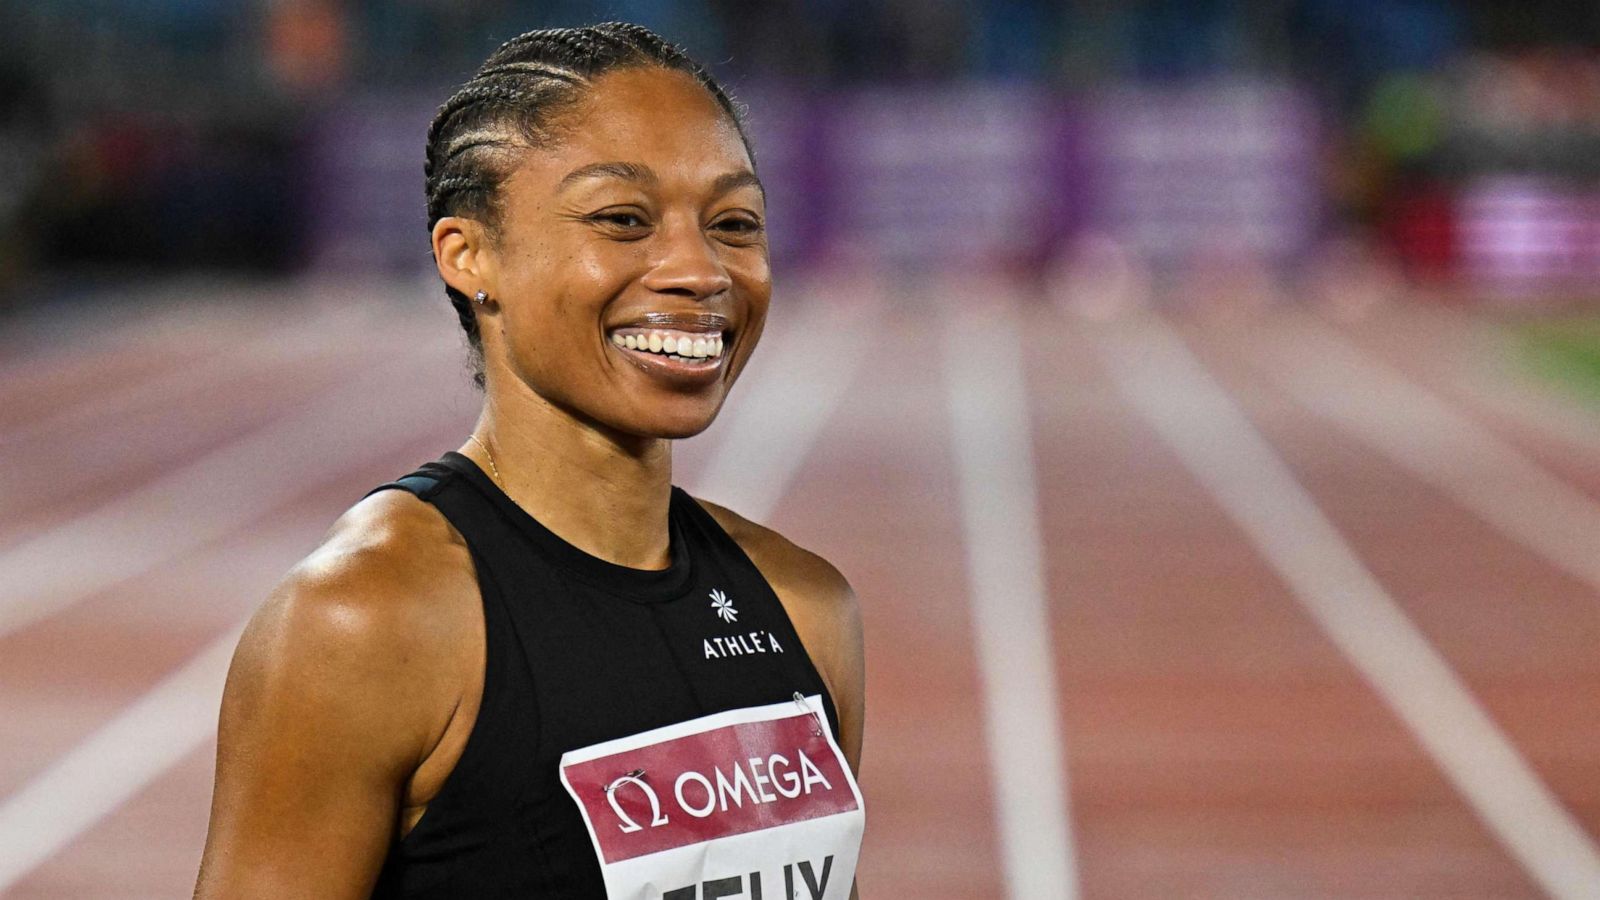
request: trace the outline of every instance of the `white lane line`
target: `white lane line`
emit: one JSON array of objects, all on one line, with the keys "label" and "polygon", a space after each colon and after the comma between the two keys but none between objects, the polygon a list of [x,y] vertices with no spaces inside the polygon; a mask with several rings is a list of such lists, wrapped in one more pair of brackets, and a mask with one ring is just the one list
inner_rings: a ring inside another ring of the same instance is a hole
[{"label": "white lane line", "polygon": [[198,746],[214,737],[223,683],[241,629],[231,630],[214,642],[1,803],[0,806],[0,895],[14,885],[32,870],[128,800]]},{"label": "white lane line", "polygon": [[[132,381],[100,392],[0,434],[0,520],[24,521],[39,498],[24,499],[25,486],[38,480],[37,466],[21,463],[19,457],[37,461],[48,449],[72,446],[87,452],[74,466],[52,474],[48,486],[53,495],[70,494],[123,468],[132,468],[205,442],[208,434],[223,426],[221,420],[201,427],[185,420],[183,408],[205,403],[208,395],[237,389],[241,381],[255,375],[292,368],[316,354],[337,348],[341,340],[348,342],[353,330],[322,321],[244,342],[224,353],[213,354],[196,363],[148,379]],[[8,537],[23,533],[0,528],[0,548],[6,547]],[[139,414],[158,411],[159,415],[152,423]],[[117,421],[123,411],[132,411],[131,421]],[[61,431],[75,428],[79,431],[62,439]],[[32,444],[20,454],[18,448]]]},{"label": "white lane line", "polygon": [[[216,302],[215,286],[196,286],[206,299],[197,303],[180,288],[169,287],[88,299],[61,306],[33,315],[34,322],[8,323],[7,335],[0,335],[0,405],[16,392],[47,390],[63,375],[72,376],[98,356],[170,351],[184,340],[207,341],[219,334],[237,335],[255,332],[268,323],[260,310],[267,307],[280,311],[295,300],[270,292],[260,297],[242,295],[231,301]],[[298,312],[320,315],[323,305],[300,302],[293,308]]]},{"label": "white lane line", "polygon": [[[437,378],[429,385],[426,375],[441,370],[444,357],[456,351],[443,342],[413,349],[408,356],[373,367],[291,413],[132,490],[97,509],[0,551],[0,639],[43,619],[100,590],[163,565],[232,532],[293,497],[295,492],[312,490],[384,448],[436,423],[447,413]],[[398,399],[435,397],[438,402]]]},{"label": "white lane line", "polygon": [[[222,687],[242,625],[224,635],[0,804],[0,894],[115,810],[200,745],[214,737]],[[714,458],[724,461],[707,469],[703,482],[714,495],[730,497],[737,510],[755,519],[770,515],[851,381],[866,346],[841,348],[837,366],[818,365],[816,356],[805,344],[806,329],[791,329],[776,360],[775,376],[743,401],[753,411],[734,418],[743,423],[722,429]],[[380,449],[416,432],[360,435],[347,446]],[[336,472],[341,464],[324,453],[310,471]],[[428,360],[411,358],[406,369],[429,370]],[[428,396],[426,387],[399,391],[404,396]],[[834,322],[851,320],[851,316],[821,310]],[[351,396],[381,396],[356,390]]]},{"label": "white lane line", "polygon": [[123,383],[59,406],[50,413],[0,433],[0,452],[10,445],[40,439],[64,428],[89,424],[104,428],[108,419],[123,410],[189,401],[193,395],[216,390],[218,385],[276,367],[292,365],[322,349],[334,347],[339,339],[349,340],[356,317],[349,311],[338,315],[320,314],[321,321],[301,322],[290,328],[279,327],[265,335],[255,333],[220,352],[214,352],[196,362],[148,378]]},{"label": "white lane line", "polygon": [[1153,317],[1137,330],[1108,330],[1096,341],[1101,358],[1122,393],[1252,542],[1322,628],[1406,724],[1488,828],[1550,895],[1559,899],[1600,898],[1600,853],[1579,825],[1541,781],[1452,670],[1360,560],[1278,454],[1167,325]]},{"label": "white lane line", "polygon": [[[195,750],[215,738],[220,698],[232,653],[243,627],[241,623],[222,635],[29,780],[0,803],[0,891],[0,895],[129,800]],[[228,571],[235,581],[227,587],[239,597],[257,593],[261,598],[294,560],[304,553],[316,536],[290,524],[236,538],[219,554],[220,565],[206,567],[214,572]]]},{"label": "white lane line", "polygon": [[[1489,410],[1524,428],[1591,453],[1600,448],[1600,421],[1594,414],[1593,406],[1571,392],[1557,390],[1530,371],[1503,332],[1503,325],[1464,311],[1430,307],[1408,310],[1408,315],[1398,321],[1408,332],[1429,334],[1434,348],[1419,348],[1417,352],[1434,357],[1428,360],[1432,379],[1444,379],[1461,390],[1471,405]],[[1440,347],[1448,347],[1451,352],[1445,357]]]},{"label": "white lane line", "polygon": [[1301,404],[1332,421],[1425,482],[1432,485],[1497,530],[1593,588],[1600,591],[1600,503],[1555,476],[1482,425],[1456,411],[1438,397],[1364,353],[1325,326],[1307,320],[1287,331],[1265,353],[1274,361],[1272,376]]},{"label": "white lane line", "polygon": [[948,404],[956,461],[976,648],[982,681],[986,732],[996,804],[995,813],[1009,898],[1017,900],[1069,900],[1078,896],[1079,884],[1068,802],[1068,787],[1052,649],[1027,390],[1022,364],[1022,335],[1013,311],[1007,308],[949,316],[944,335],[944,365]]},{"label": "white lane line", "polygon": [[[765,519],[776,508],[832,413],[852,383],[868,351],[877,312],[868,299],[852,298],[852,302],[816,301],[801,321],[785,327],[774,347],[758,347],[757,354],[767,351],[760,376],[736,389],[714,429],[718,438],[708,460],[695,479],[695,496],[703,496],[753,520]],[[829,336],[824,342],[811,339],[820,333]]]}]

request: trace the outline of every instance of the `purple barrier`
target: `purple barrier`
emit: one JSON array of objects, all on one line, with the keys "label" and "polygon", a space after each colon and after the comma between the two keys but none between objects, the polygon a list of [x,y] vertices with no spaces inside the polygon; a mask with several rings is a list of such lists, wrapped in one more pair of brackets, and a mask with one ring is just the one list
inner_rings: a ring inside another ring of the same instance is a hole
[{"label": "purple barrier", "polygon": [[1308,97],[1282,84],[1222,83],[1157,89],[1123,88],[1106,92],[1090,102],[1082,142],[1093,201],[1092,225],[1120,241],[1132,254],[1157,267],[1184,266],[1209,257],[1232,256],[1274,264],[1288,261],[1308,247],[1320,214],[1320,188],[1315,179],[1318,148],[1316,118]]},{"label": "purple barrier", "polygon": [[1554,289],[1583,289],[1600,280],[1600,192],[1533,177],[1505,176],[1478,180],[1462,189],[1458,202],[1457,225],[1462,273],[1490,290],[1507,294],[1534,294]]},{"label": "purple barrier", "polygon": [[767,220],[771,252],[775,266],[807,264],[825,255],[830,217],[828,211],[836,203],[825,131],[827,99],[783,85],[742,86],[736,95],[748,108],[746,127],[757,156],[756,166],[767,193]]},{"label": "purple barrier", "polygon": [[[1153,267],[1183,265],[1201,258],[1232,254],[1274,264],[1290,260],[1310,242],[1321,210],[1315,172],[1317,130],[1308,100],[1283,85],[1225,83],[1169,89],[1119,89],[1079,102],[1030,86],[969,84],[945,86],[900,86],[818,95],[778,85],[743,86],[760,173],[767,186],[774,261],[783,266],[835,262],[944,270],[981,266],[1036,267],[1083,234],[1114,241]],[[422,271],[428,267],[421,181],[422,140],[438,96],[361,98],[331,112],[317,130],[314,159],[315,190],[307,200],[314,226],[317,268]]]},{"label": "purple barrier", "polygon": [[829,108],[827,149],[831,157],[834,202],[829,210],[829,254],[847,259],[910,266],[950,268],[1038,261],[1057,238],[1052,208],[1055,193],[1051,168],[1052,108],[1049,97],[1032,89],[1012,87],[965,86],[945,89],[881,88],[839,98]]}]

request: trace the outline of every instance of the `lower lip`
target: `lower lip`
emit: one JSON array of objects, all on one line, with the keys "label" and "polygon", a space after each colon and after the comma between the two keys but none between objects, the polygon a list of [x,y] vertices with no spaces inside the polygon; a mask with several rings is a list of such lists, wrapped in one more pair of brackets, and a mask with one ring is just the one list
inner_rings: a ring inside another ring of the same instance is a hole
[{"label": "lower lip", "polygon": [[662,354],[629,349],[607,342],[613,351],[620,354],[631,363],[650,376],[683,385],[705,385],[715,382],[721,372],[724,356],[685,360],[674,359]]}]

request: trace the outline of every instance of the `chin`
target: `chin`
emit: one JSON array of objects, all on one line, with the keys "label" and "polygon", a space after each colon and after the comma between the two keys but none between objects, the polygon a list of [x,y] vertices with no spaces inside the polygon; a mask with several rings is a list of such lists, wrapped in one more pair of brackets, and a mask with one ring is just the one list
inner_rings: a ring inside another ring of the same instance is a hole
[{"label": "chin", "polygon": [[705,431],[715,420],[721,408],[721,402],[709,406],[703,403],[663,404],[649,411],[632,417],[627,421],[617,423],[613,426],[624,432],[646,438],[677,439],[693,437]]},{"label": "chin", "polygon": [[694,437],[706,430],[710,423],[706,422],[693,426],[668,429],[662,431],[654,436],[659,438],[675,440]]},{"label": "chin", "polygon": [[713,412],[711,415],[676,417],[652,422],[648,432],[649,436],[668,439],[680,439],[693,437],[705,431],[712,423],[716,416]]}]

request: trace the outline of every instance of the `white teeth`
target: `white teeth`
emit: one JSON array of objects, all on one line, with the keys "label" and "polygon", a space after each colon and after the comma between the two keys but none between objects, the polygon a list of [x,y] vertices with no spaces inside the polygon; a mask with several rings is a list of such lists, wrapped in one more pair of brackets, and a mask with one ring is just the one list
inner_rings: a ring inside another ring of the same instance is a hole
[{"label": "white teeth", "polygon": [[723,338],[718,334],[698,336],[666,332],[652,332],[647,334],[612,335],[611,340],[615,345],[629,349],[667,355],[682,359],[694,359],[717,358],[722,355],[724,348]]}]

